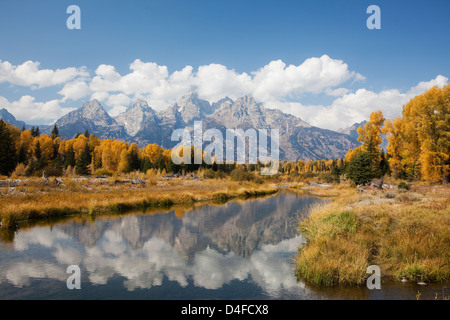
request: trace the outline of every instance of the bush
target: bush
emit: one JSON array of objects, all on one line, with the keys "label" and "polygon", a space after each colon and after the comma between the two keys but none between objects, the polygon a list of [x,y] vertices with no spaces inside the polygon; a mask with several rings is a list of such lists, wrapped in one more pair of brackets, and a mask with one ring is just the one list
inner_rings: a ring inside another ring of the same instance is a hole
[{"label": "bush", "polygon": [[[332,174],[328,173],[320,173],[318,176],[319,181],[329,183],[336,182],[336,181],[335,177]],[[338,183],[339,181],[339,180],[337,181]]]},{"label": "bush", "polygon": [[221,179],[225,178],[225,174],[223,171],[219,170],[220,171],[215,171],[212,169],[205,169],[203,174],[204,178],[213,179]]},{"label": "bush", "polygon": [[26,168],[24,164],[23,163],[19,163],[16,167],[13,173],[14,174],[18,177],[22,176],[26,176]]},{"label": "bush", "polygon": [[401,190],[409,190],[410,188],[410,186],[405,182],[403,181],[398,184],[398,189]]},{"label": "bush", "polygon": [[46,166],[42,169],[36,171],[34,175],[39,177],[43,175],[44,171],[45,172],[45,176],[50,177],[59,177],[63,175],[63,171],[60,167],[52,165],[47,165],[49,166]]},{"label": "bush", "polygon": [[254,174],[238,168],[239,169],[234,169],[230,174],[231,179],[235,181],[254,181],[255,177],[255,175]]},{"label": "bush", "polygon": [[94,175],[97,176],[106,176],[110,177],[115,173],[105,168],[101,168],[96,170],[95,169]]}]

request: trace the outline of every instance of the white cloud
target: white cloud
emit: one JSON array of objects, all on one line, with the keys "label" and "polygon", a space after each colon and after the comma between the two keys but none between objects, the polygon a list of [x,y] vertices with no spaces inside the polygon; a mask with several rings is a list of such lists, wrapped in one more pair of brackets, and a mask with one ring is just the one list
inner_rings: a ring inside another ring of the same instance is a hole
[{"label": "white cloud", "polygon": [[433,86],[437,86],[441,88],[448,83],[448,78],[441,75],[438,75],[436,78],[429,81],[428,82],[424,81],[421,82],[416,86],[412,88],[408,91],[408,95],[413,96],[419,95],[423,93],[425,91],[433,87]]},{"label": "white cloud", "polygon": [[369,119],[370,114],[374,111],[381,110],[385,118],[392,119],[401,116],[402,110],[402,106],[415,96],[421,94],[425,91],[436,85],[441,87],[448,82],[449,79],[439,74],[436,78],[426,82],[422,82],[405,92],[395,89],[384,90],[376,92],[365,89],[359,89],[355,92],[349,92],[335,99],[329,106],[317,105],[306,106],[299,103],[280,103],[275,101],[271,104],[284,111],[296,115],[313,125],[323,128],[334,130],[347,127],[355,123]]},{"label": "white cloud", "polygon": [[9,102],[5,97],[0,97],[0,100],[5,108],[12,114],[14,115],[16,119],[28,122],[29,121],[40,121],[45,123],[49,123],[75,109],[76,108],[61,108],[59,100],[52,100],[44,102],[37,102],[34,97],[29,95],[24,95],[18,101]]},{"label": "white cloud", "polygon": [[309,92],[318,93],[323,92],[336,96],[343,95],[347,89],[343,88],[333,88],[350,80],[357,81],[364,80],[363,76],[348,69],[348,65],[341,60],[336,60],[324,55],[319,58],[311,58],[298,65],[286,65],[282,60],[273,61],[253,73],[239,73],[220,64],[200,65],[195,73],[191,65],[170,74],[166,66],[161,66],[153,62],[143,62],[138,58],[130,64],[130,72],[121,76],[112,65],[101,65],[97,68],[89,86],[92,93],[91,97],[104,101],[110,93],[121,93],[127,95],[133,100],[140,98],[146,99],[152,107],[160,110],[175,102],[182,95],[191,89],[196,88],[200,97],[213,102],[227,96],[233,99],[249,94],[253,94],[255,98],[263,102],[275,100],[279,101],[290,96],[297,96]]},{"label": "white cloud", "polygon": [[[129,66],[129,72],[122,76],[113,65],[100,64],[91,78],[85,68],[69,68],[53,70],[39,68],[39,62],[26,61],[17,67],[6,61],[0,61],[0,83],[8,82],[14,85],[30,86],[32,88],[41,88],[63,83],[64,87],[57,92],[63,98],[44,102],[36,102],[34,97],[26,95],[11,104],[5,97],[0,97],[0,103],[4,106],[20,120],[31,121],[38,119],[53,121],[73,109],[62,108],[60,104],[87,98],[100,100],[111,115],[117,115],[124,111],[136,99],[145,99],[155,110],[163,110],[174,103],[189,90],[195,89],[201,98],[214,102],[226,96],[235,99],[250,93],[267,107],[274,108],[296,115],[315,126],[335,130],[369,118],[371,112],[380,109],[388,119],[400,116],[402,107],[409,99],[436,85],[442,87],[449,79],[441,75],[429,81],[423,81],[404,92],[394,88],[377,92],[361,88],[355,91],[348,89],[351,84],[364,81],[365,77],[355,71],[350,70],[348,65],[343,61],[324,55],[310,58],[298,65],[287,65],[281,60],[275,60],[255,71],[248,73],[241,73],[220,64],[200,65],[196,71],[191,65],[170,73],[167,67],[153,62],[144,62],[139,59],[134,60]],[[302,102],[302,97],[308,94],[317,95],[324,95],[335,98],[329,105],[308,105]]]},{"label": "white cloud", "polygon": [[47,87],[62,84],[72,80],[78,77],[87,77],[89,74],[84,67],[80,68],[68,67],[70,68],[52,70],[50,69],[43,69],[39,70],[40,62],[27,61],[18,66],[12,65],[9,61],[0,61],[0,83],[4,82],[8,82],[14,85],[25,86],[29,86],[33,89]]},{"label": "white cloud", "polygon": [[348,66],[341,60],[336,60],[324,55],[319,58],[315,57],[307,59],[302,64],[297,66],[293,65],[286,67],[285,63],[280,60],[270,62],[269,64],[254,73],[253,85],[254,89],[253,94],[255,98],[264,101],[276,99],[282,99],[288,96],[295,95],[300,95],[307,92],[318,93],[328,90],[333,87],[340,85],[351,79],[361,81],[365,78],[358,73],[349,71]]},{"label": "white cloud", "polygon": [[78,100],[84,98],[89,95],[91,91],[88,84],[84,81],[72,81],[74,82],[69,82],[64,85],[64,87],[57,93],[63,96],[63,101],[70,100]]}]

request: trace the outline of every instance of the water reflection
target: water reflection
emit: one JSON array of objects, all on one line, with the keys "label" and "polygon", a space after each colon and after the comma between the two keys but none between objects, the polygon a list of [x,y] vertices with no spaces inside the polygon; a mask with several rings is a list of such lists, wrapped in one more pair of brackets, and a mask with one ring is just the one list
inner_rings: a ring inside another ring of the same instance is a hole
[{"label": "water reflection", "polygon": [[[31,297],[46,298],[45,292],[38,292],[38,288],[44,280],[53,294],[67,295],[66,280],[68,276],[65,272],[68,265],[77,264],[82,270],[84,290],[80,290],[80,297],[94,297],[93,288],[106,287],[120,279],[122,289],[131,292],[144,289],[150,292],[152,288],[176,284],[177,297],[191,297],[190,292],[195,288],[219,291],[225,286],[237,286],[259,292],[259,296],[276,298],[288,291],[288,296],[295,296],[304,285],[295,280],[291,258],[303,240],[296,230],[298,216],[306,214],[309,206],[321,200],[311,197],[300,196],[286,191],[276,196],[246,201],[235,201],[222,205],[208,205],[179,214],[173,210],[167,213],[153,214],[132,214],[98,218],[90,222],[73,220],[49,226],[39,226],[18,232],[11,241],[3,241],[0,250],[0,298],[21,297]],[[242,295],[252,299],[252,292]],[[164,298],[172,298],[170,291]]]}]

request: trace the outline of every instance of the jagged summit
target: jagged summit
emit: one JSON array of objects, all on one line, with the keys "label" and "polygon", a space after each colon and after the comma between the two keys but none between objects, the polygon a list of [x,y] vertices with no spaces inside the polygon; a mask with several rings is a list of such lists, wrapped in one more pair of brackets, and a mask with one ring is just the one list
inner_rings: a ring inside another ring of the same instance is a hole
[{"label": "jagged summit", "polygon": [[130,107],[124,112],[120,114],[114,118],[118,124],[124,126],[128,135],[132,136],[136,135],[143,125],[144,122],[149,118],[153,118],[156,113],[152,108],[148,106],[148,104],[145,100],[139,99]]},{"label": "jagged summit", "polygon": [[201,120],[206,117],[212,114],[214,110],[212,108],[211,104],[206,100],[200,99],[196,91],[190,91],[180,98],[175,105],[175,107],[180,114],[184,122],[191,125],[195,121]]},{"label": "jagged summit", "polygon": [[223,131],[227,129],[278,129],[280,134],[280,154],[282,158],[287,160],[328,158],[329,159],[344,157],[348,149],[357,147],[359,143],[349,135],[314,127],[294,115],[286,114],[277,109],[271,109],[256,101],[250,94],[234,100],[226,97],[212,104],[206,100],[201,99],[195,91],[190,91],[178,99],[177,102],[162,111],[157,112],[150,107],[145,100],[138,100],[124,112],[112,119],[97,100],[89,101],[76,110],[69,113],[56,122],[62,137],[71,138],[78,132],[82,133],[87,129],[101,138],[115,138],[129,142],[135,142],[142,147],[148,144],[155,143],[165,148],[172,148],[180,141],[171,141],[171,136],[175,129],[186,129],[191,130],[195,121],[202,121],[205,129],[214,128]]},{"label": "jagged summit", "polygon": [[86,130],[97,135],[100,138],[123,138],[127,136],[126,132],[122,126],[118,125],[116,121],[107,113],[98,100],[95,99],[85,103],[79,108],[70,112],[55,122],[59,130],[60,136],[68,138],[71,138],[78,133],[82,133]]}]

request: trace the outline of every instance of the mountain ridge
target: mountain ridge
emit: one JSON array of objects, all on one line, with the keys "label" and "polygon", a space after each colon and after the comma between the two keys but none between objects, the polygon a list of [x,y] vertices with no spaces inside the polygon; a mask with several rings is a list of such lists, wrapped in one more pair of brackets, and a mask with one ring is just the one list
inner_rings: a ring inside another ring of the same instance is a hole
[{"label": "mountain ridge", "polygon": [[[279,129],[280,137],[280,159],[285,160],[307,160],[343,158],[349,149],[357,147],[361,144],[350,135],[316,127],[293,115],[284,113],[277,109],[271,109],[258,102],[250,95],[243,96],[234,101],[228,97],[212,103],[200,98],[196,92],[190,91],[178,99],[175,103],[164,110],[158,111],[151,108],[145,100],[137,100],[124,112],[115,117],[111,117],[97,100],[86,102],[77,109],[55,121],[62,138],[72,138],[78,133],[83,133],[86,129],[100,138],[114,138],[131,143],[135,142],[141,147],[155,143],[167,149],[173,148],[180,141],[171,141],[171,135],[175,129],[186,129],[193,131],[194,121],[201,121],[205,130],[211,128],[218,129],[224,133],[228,129]],[[50,128],[43,133],[49,133]]]}]

